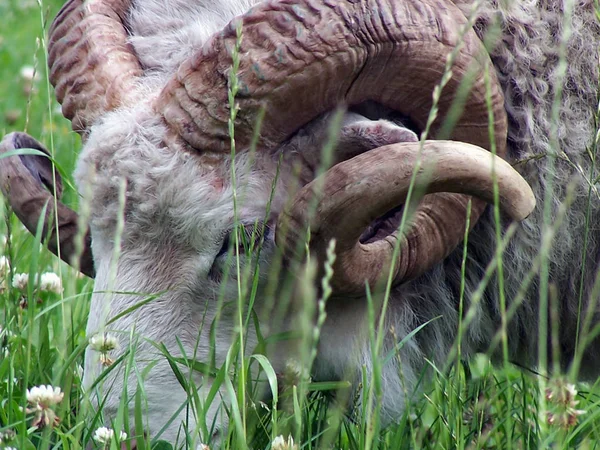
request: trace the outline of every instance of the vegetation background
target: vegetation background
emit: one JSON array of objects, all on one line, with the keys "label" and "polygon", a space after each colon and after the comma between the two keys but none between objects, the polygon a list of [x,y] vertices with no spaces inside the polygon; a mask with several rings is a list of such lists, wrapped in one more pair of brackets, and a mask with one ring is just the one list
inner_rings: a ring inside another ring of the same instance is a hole
[{"label": "vegetation background", "polygon": [[[249,392],[237,393],[244,421],[232,417],[229,433],[220,443],[210,443],[211,448],[315,449],[484,448],[600,448],[600,390],[597,385],[580,384],[562,377],[549,378],[513,366],[505,361],[492,367],[487,356],[480,355],[467,363],[457,361],[449,372],[433,367],[434,379],[423,392],[410,395],[411,403],[400,423],[384,428],[376,415],[344,411],[332,398],[330,390],[344,386],[312,384],[308,381],[290,380],[291,400],[280,399],[279,405],[261,403]],[[4,208],[0,231],[7,241],[1,246],[0,327],[0,448],[117,448],[116,440],[101,441],[95,431],[103,425],[101,415],[90,408],[80,383],[83,354],[90,338],[84,333],[93,282],[61,263],[28,234],[8,209]],[[46,145],[60,166],[66,184],[63,202],[77,209],[78,196],[71,183],[71,175],[80,145],[79,136],[71,131],[70,123],[63,118],[47,78],[45,50],[45,38],[49,25],[63,3],[59,0],[0,0],[0,132],[2,136],[12,131],[26,131]],[[36,405],[32,395],[33,386],[48,385],[60,388],[65,397],[50,405]],[[43,289],[35,275],[46,272],[56,273],[62,281],[62,289]],[[166,449],[169,445],[158,440],[145,442],[140,438],[138,448],[148,445]],[[201,448],[195,437],[182,441],[186,447]],[[369,380],[365,379],[361,387],[365,393],[369,390]],[[111,423],[114,429],[127,428],[125,423]],[[239,370],[247,370],[249,361],[242,361]],[[129,405],[141,416],[139,405]],[[125,438],[124,445],[129,446],[132,440]],[[294,443],[286,438],[293,435]],[[308,394],[298,397],[305,390]]]}]

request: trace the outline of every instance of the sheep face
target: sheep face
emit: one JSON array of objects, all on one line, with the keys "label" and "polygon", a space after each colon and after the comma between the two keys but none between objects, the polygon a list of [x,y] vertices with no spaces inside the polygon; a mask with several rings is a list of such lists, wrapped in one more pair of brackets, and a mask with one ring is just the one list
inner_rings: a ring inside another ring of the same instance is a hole
[{"label": "sheep face", "polygon": [[[222,248],[234,225],[233,189],[227,167],[206,168],[195,154],[171,151],[156,145],[156,131],[164,126],[141,107],[136,112],[114,113],[93,130],[82,154],[76,175],[81,191],[91,193],[90,203],[92,212],[90,223],[96,271],[96,279],[87,332],[89,336],[107,332],[119,337],[122,346],[111,357],[117,357],[130,350],[140,370],[156,363],[145,379],[151,435],[157,433],[167,417],[178,417],[162,437],[174,441],[183,416],[178,410],[188,399],[165,360],[151,343],[163,344],[178,357],[185,356],[208,362],[215,356],[217,365],[221,365],[234,337],[236,310],[237,286],[234,276],[224,277],[226,258]],[[243,154],[235,159],[239,192],[247,198],[238,203],[238,220],[250,225],[263,223],[276,168],[270,159],[259,158],[250,165],[248,154]],[[104,411],[116,413],[125,381],[131,394],[136,390],[135,376],[126,377],[124,366],[110,375],[100,392],[107,400]],[[104,368],[100,353],[90,348],[86,354],[85,381],[90,386]],[[106,321],[149,297],[156,298],[109,325]],[[273,240],[267,231],[262,249],[262,267],[272,251]],[[200,374],[193,374],[198,386],[211,386]],[[215,400],[206,419],[211,421],[217,413],[218,404]],[[210,338],[211,326],[217,326],[216,337]],[[249,349],[257,344],[250,332]],[[118,237],[120,221],[124,221],[122,236]],[[240,258],[243,271],[246,260],[243,252]],[[272,206],[278,209],[280,200],[277,196]],[[178,341],[187,355],[180,354]],[[167,401],[163,392],[170,392]]]},{"label": "sheep face", "polygon": [[[165,125],[142,104],[132,110],[110,113],[101,124],[95,126],[80,157],[76,178],[80,191],[87,194],[91,212],[90,223],[96,272],[96,278],[87,331],[88,336],[110,334],[118,337],[121,344],[109,357],[114,360],[130,352],[139,370],[152,366],[145,379],[150,434],[154,436],[171,416],[176,418],[161,437],[174,442],[185,417],[179,410],[188,399],[156,345],[164,345],[175,357],[192,357],[221,366],[238,332],[240,296],[237,280],[245,276],[244,284],[250,283],[256,270],[259,281],[252,309],[260,317],[261,332],[300,331],[295,325],[305,311],[297,300],[279,290],[290,274],[284,270],[270,270],[276,257],[274,220],[298,182],[298,155],[316,155],[328,138],[330,116],[318,118],[282,145],[276,155],[241,153],[231,162],[210,167],[194,152],[174,152],[161,146],[156,137],[166,132]],[[332,342],[346,342],[350,346],[345,350],[323,347],[327,360],[314,375],[328,380],[335,372],[337,378],[359,366],[362,353],[357,347],[366,316],[365,301],[357,301],[353,308],[347,309],[348,299],[341,304],[331,303],[335,319],[326,323],[324,330]],[[347,113],[342,121],[338,141],[339,154],[344,159],[381,145],[416,141],[416,135],[407,128],[388,121],[372,121],[356,113]],[[127,377],[124,365],[111,373],[97,393],[106,413],[117,414],[125,382],[131,396],[137,387],[136,374]],[[85,384],[90,387],[106,367],[107,359],[97,349],[89,348],[86,354]],[[283,341],[271,349],[272,364],[280,373],[288,360],[298,357],[297,343]],[[242,244],[236,256],[231,258],[233,229],[236,223],[240,224],[250,242],[254,233],[256,245],[252,254]],[[205,420],[222,425],[228,423],[218,401],[214,401]],[[250,330],[244,339],[250,352],[258,343],[251,321]],[[195,372],[192,377],[199,388],[210,389],[210,380]],[[141,305],[115,321],[111,320],[137,304]],[[242,294],[243,315],[250,296]],[[273,285],[273,276],[278,281],[269,295],[262,292]],[[356,324],[358,329],[339,326],[347,321]],[[231,170],[235,170],[235,201]],[[304,171],[310,179],[314,170],[309,167]],[[315,290],[301,285],[313,295]],[[171,393],[167,401],[163,392]]]}]

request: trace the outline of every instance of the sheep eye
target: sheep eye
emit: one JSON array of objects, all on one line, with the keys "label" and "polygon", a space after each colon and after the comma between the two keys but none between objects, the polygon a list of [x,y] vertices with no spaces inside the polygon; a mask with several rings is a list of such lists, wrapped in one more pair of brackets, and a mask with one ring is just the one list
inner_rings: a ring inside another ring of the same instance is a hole
[{"label": "sheep eye", "polygon": [[228,251],[230,246],[231,232],[228,232],[223,240],[222,246],[216,256],[217,259],[221,256],[225,255]]},{"label": "sheep eye", "polygon": [[[244,255],[257,250],[264,240],[271,239],[273,234],[269,223],[258,222],[250,224],[241,224],[239,229],[238,242],[238,251],[239,255]],[[221,246],[208,273],[208,278],[218,283],[222,281],[222,277],[224,273],[224,267],[226,264],[226,256],[229,252],[234,250],[234,246],[236,242],[235,234],[235,228],[228,231],[225,235]]]},{"label": "sheep eye", "polygon": [[[239,225],[238,245],[239,254],[244,254],[248,251],[253,251],[262,243],[263,239],[270,236],[270,228],[268,225],[261,222]],[[216,256],[218,258],[224,255],[229,251],[233,249],[236,241],[234,233],[235,232],[234,228],[227,233],[223,239],[223,243]]]}]

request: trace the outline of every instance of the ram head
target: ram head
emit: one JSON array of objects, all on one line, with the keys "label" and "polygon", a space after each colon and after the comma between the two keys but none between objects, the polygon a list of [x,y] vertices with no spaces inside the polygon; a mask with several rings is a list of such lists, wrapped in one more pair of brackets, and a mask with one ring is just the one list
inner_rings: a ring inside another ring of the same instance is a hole
[{"label": "ram head", "polygon": [[[335,261],[330,257],[331,304],[339,317],[363,311],[367,287],[373,291],[388,279],[392,288],[424,274],[441,261],[461,242],[488,204],[496,202],[515,221],[528,216],[536,203],[530,188],[506,160],[507,121],[502,94],[487,52],[462,12],[451,2],[440,0],[280,0],[259,3],[211,37],[173,72],[167,82],[140,63],[129,40],[127,0],[70,0],[51,25],[49,48],[50,77],[64,113],[85,142],[76,174],[79,189],[90,206],[89,236],[78,214],[51,198],[61,192],[60,179],[44,156],[23,155],[0,159],[1,188],[15,213],[33,233],[43,215],[49,249],[96,281],[88,326],[90,336],[110,329],[132,339],[141,366],[158,359],[146,378],[150,433],[157,433],[168,418],[179,414],[185,397],[167,363],[147,341],[160,341],[171,351],[223,363],[236,330],[234,315],[220,310],[218,298],[239,299],[239,270],[231,269],[227,251],[239,251],[241,236],[235,233],[238,225],[260,240],[258,292],[254,306],[266,328],[281,282],[311,257],[321,274],[332,240],[335,244]],[[335,142],[329,159],[319,146],[289,145],[298,134],[337,109],[357,109],[370,102],[408,119],[421,140],[350,151]],[[113,370],[104,407],[116,411],[127,376]],[[2,141],[3,152],[29,147],[45,152],[42,145],[24,133],[12,133]],[[89,386],[103,367],[92,350],[86,355],[86,378]],[[280,327],[293,330],[293,312],[287,312]],[[140,306],[134,292],[156,297]],[[275,276],[270,269],[277,260],[283,268]],[[321,338],[333,340],[340,339],[339,330]],[[216,345],[210,346],[210,333],[217,329]],[[176,426],[164,434],[174,439]],[[174,393],[166,402],[163,392]]]}]

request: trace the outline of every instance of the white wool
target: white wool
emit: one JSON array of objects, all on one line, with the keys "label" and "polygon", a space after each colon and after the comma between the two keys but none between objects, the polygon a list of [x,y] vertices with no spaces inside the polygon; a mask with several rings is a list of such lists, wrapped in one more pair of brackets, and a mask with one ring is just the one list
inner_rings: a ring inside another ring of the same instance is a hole
[{"label": "white wool", "polygon": [[[188,356],[195,354],[199,361],[207,361],[213,351],[218,365],[223,362],[235,328],[235,305],[218,310],[218,298],[222,291],[227,299],[238,298],[235,280],[212,281],[208,275],[234,217],[230,166],[211,168],[201,165],[198,155],[172,151],[161,146],[166,127],[150,107],[161,86],[206,39],[255,2],[247,0],[196,1],[135,1],[128,22],[132,43],[147,73],[139,87],[145,98],[134,107],[110,113],[94,126],[80,158],[76,176],[81,193],[91,192],[85,184],[93,182],[91,229],[97,274],[87,334],[104,333],[106,320],[154,293],[162,295],[108,327],[123,343],[119,353],[133,346],[140,370],[155,360],[159,361],[145,378],[149,433],[156,434],[187,399],[166,361],[147,340],[162,342],[177,355],[179,339]],[[509,304],[515,297],[542,243],[543,201],[547,193],[552,204],[551,223],[555,222],[559,205],[565,201],[569,181],[579,182],[572,205],[558,230],[551,254],[551,280],[557,285],[560,305],[560,337],[565,364],[573,351],[588,189],[578,167],[587,175],[591,165],[585,148],[591,145],[596,107],[600,32],[591,2],[577,2],[566,47],[568,63],[564,81],[557,76],[558,47],[563,30],[563,4],[560,0],[500,2],[485,0],[474,26],[481,37],[497,20],[501,33],[490,53],[504,90],[509,118],[509,155],[512,160],[529,160],[517,166],[534,190],[540,206],[519,228],[504,254],[505,294]],[[405,344],[398,359],[392,359],[383,369],[383,416],[388,422],[397,419],[405,406],[404,392],[411,392],[428,359],[442,365],[455,340],[459,316],[457,310],[462,252],[460,248],[426,274],[393,290],[386,321],[386,350],[421,324],[441,315]],[[372,353],[365,335],[367,314],[364,300],[331,299],[313,372],[313,379],[334,379],[358,376],[361,365],[372,371]],[[261,154],[252,165],[247,153],[236,156],[237,184],[242,193],[239,205],[240,217],[249,223],[263,219],[276,171],[276,160]],[[510,357],[527,365],[537,360],[537,277],[508,329]],[[470,234],[465,292],[467,305],[494,253],[495,226],[489,210]],[[500,322],[497,280],[492,280],[463,341],[463,356],[486,349]],[[116,413],[123,389],[123,369],[116,369],[107,377],[101,395],[108,396],[103,408],[109,415]],[[115,232],[120,215],[119,192],[125,181],[125,227],[115,280],[110,278]],[[584,298],[587,302],[597,264],[598,244],[592,235],[588,244]],[[89,386],[102,370],[97,351],[86,352],[85,382]],[[597,374],[600,368],[600,355],[595,344],[584,358],[586,373]],[[288,186],[280,180],[271,209],[275,213],[283,208]],[[185,409],[160,438],[175,440]],[[208,421],[218,415],[220,426],[227,426],[217,399],[209,407]],[[600,223],[599,200],[594,196],[590,212],[590,224]],[[564,89],[558,102],[559,124],[552,121],[553,100],[559,86]],[[262,254],[261,270],[265,271],[274,250],[267,245]],[[210,348],[210,326],[219,316],[215,348]],[[275,367],[280,368],[287,350],[282,348],[272,356]],[[552,167],[548,153],[562,151],[570,161],[559,158]],[[195,373],[194,380],[208,389],[210,381]],[[137,381],[133,373],[127,382],[133,392]],[[250,329],[248,350],[257,343]],[[262,319],[266,330],[270,325],[268,313]],[[284,167],[281,179],[291,176]],[[549,139],[555,134],[557,146]],[[460,5],[467,14],[468,5]],[[260,297],[256,309],[261,312]]]}]

